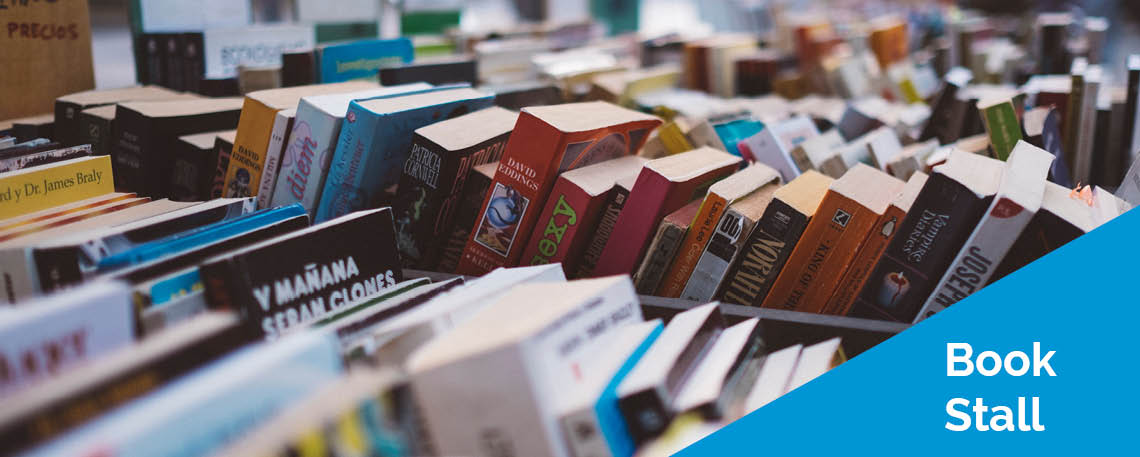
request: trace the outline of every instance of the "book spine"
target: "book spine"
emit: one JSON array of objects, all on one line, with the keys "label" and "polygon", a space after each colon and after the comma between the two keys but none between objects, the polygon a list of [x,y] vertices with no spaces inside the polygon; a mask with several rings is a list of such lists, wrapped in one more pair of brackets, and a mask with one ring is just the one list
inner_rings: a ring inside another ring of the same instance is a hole
[{"label": "book spine", "polygon": [[895,233],[898,226],[907,214],[895,206],[890,206],[885,214],[879,219],[840,281],[839,285],[822,310],[822,314],[841,315],[846,315]]},{"label": "book spine", "polygon": [[1124,122],[1125,136],[1122,142],[1125,150],[1121,152],[1124,157],[1131,157],[1132,153],[1140,148],[1140,136],[1136,133],[1140,125],[1140,115],[1138,115],[1140,96],[1140,55],[1132,55],[1128,57],[1127,95],[1125,109],[1126,118]]},{"label": "book spine", "polygon": [[54,105],[54,135],[53,139],[65,146],[74,146],[80,144],[81,132],[79,128],[79,120],[83,107],[77,104],[73,103],[64,102],[57,100]]},{"label": "book spine", "polygon": [[560,432],[565,436],[570,457],[613,457],[602,431],[602,425],[599,421],[598,416],[592,408],[583,408],[562,415],[559,419]]},{"label": "book spine", "polygon": [[302,99],[300,103],[281,159],[280,168],[271,199],[271,206],[281,206],[300,202],[311,216],[315,215],[325,177],[329,169],[329,164],[338,147],[338,141],[340,136],[342,119],[323,112]]},{"label": "book spine", "polygon": [[960,102],[957,98],[959,87],[955,84],[945,81],[937,99],[931,110],[931,116],[919,137],[919,141],[926,141],[933,138],[937,138],[940,144],[951,144],[959,138],[961,127],[961,123],[958,106]]},{"label": "book spine", "polygon": [[982,110],[981,113],[985,129],[988,134],[992,149],[999,160],[1005,161],[1018,141],[1022,139],[1020,125],[1012,103],[1001,103]]},{"label": "book spine", "polygon": [[601,211],[601,216],[576,270],[570,277],[577,278],[586,278],[593,277],[593,273],[604,248],[614,230],[617,220],[629,196],[629,189],[616,184],[611,190],[605,205]]},{"label": "book spine", "polygon": [[639,294],[648,295],[654,294],[659,287],[664,276],[677,254],[688,230],[688,225],[681,226],[666,220],[661,222],[654,237],[636,271],[633,276],[636,288]]},{"label": "book spine", "polygon": [[185,42],[183,34],[167,34],[164,41],[165,45],[164,61],[166,68],[166,87],[178,91],[182,91],[186,90],[185,77],[185,68],[184,52]]},{"label": "book spine", "polygon": [[67,164],[46,166],[24,173],[0,177],[0,219],[14,217],[97,196],[114,192],[113,174],[110,157],[102,156],[83,159],[77,159]]},{"label": "book spine", "polygon": [[153,189],[149,189],[144,170],[150,162],[147,158],[151,149],[150,133],[153,127],[149,119],[134,112],[121,107],[117,109],[114,137],[115,141],[112,154],[117,188],[149,197],[154,196]]},{"label": "book spine", "polygon": [[292,129],[295,117],[287,115],[283,112],[277,112],[266,153],[265,166],[258,186],[257,201],[259,208],[266,208],[270,206],[278,177],[278,172],[283,152],[290,139],[288,135]]},{"label": "book spine", "polygon": [[33,167],[87,156],[91,155],[90,146],[85,144],[84,145],[71,147],[60,149],[48,150],[6,159],[0,159],[0,173],[14,171]]},{"label": "book spine", "polygon": [[96,116],[82,115],[80,123],[81,134],[84,136],[80,141],[91,145],[93,155],[107,155],[111,153],[113,143],[114,119],[104,119]]},{"label": "book spine", "polygon": [[225,174],[229,165],[233,144],[218,139],[215,143],[215,152],[216,156],[215,167],[215,171],[211,180],[210,193],[210,198],[221,198],[224,190],[224,184]]},{"label": "book spine", "polygon": [[4,297],[4,302],[10,305],[14,305],[23,300],[38,294],[39,290],[35,267],[27,250],[15,248],[0,250],[0,273],[3,277]]},{"label": "book spine", "polygon": [[1103,133],[1103,129],[1108,129],[1108,125],[1098,125],[1097,118],[1097,103],[1100,87],[1099,79],[1088,77],[1082,78],[1085,82],[1079,124],[1074,133],[1077,137],[1075,144],[1076,148],[1073,169],[1074,179],[1080,182],[1087,183],[1092,182],[1094,154],[1102,157],[1108,151],[1095,152],[1093,148],[1096,136]]},{"label": "book spine", "polygon": [[732,264],[742,247],[743,241],[751,232],[756,222],[735,211],[730,209],[723,217],[705,249],[686,284],[681,296],[686,299],[705,302],[713,299],[720,288],[728,269]]},{"label": "book spine", "polygon": [[250,98],[246,98],[242,107],[236,134],[223,184],[223,196],[228,198],[256,196],[257,188],[265,163],[265,158],[277,110],[264,105]]},{"label": "book spine", "polygon": [[665,178],[645,167],[639,175],[633,187],[611,235],[598,261],[594,275],[605,276],[612,274],[630,274],[641,260],[653,233],[653,227],[658,226],[667,207],[666,197],[673,185]]},{"label": "book spine", "polygon": [[988,213],[979,223],[936,286],[916,317],[915,322],[923,320],[961,300],[985,286],[993,275],[996,269],[1003,261],[1020,235],[1028,225],[1035,213],[1006,198],[997,198]]},{"label": "book spine", "polygon": [[552,191],[524,250],[521,262],[522,266],[562,263],[564,271],[573,272],[577,270],[579,260],[588,235],[599,215],[598,211],[606,195],[591,196],[570,181],[560,178],[556,182]]},{"label": "book spine", "polygon": [[725,302],[743,305],[760,306],[791,255],[806,227],[810,219],[781,200],[775,199],[769,205],[753,230],[743,249],[743,253],[728,274],[726,284],[718,296]]},{"label": "book spine", "polygon": [[702,203],[678,252],[656,293],[657,296],[675,298],[680,296],[701,255],[717,228],[728,206],[729,202],[719,195],[710,192]]},{"label": "book spine", "polygon": [[849,315],[908,322],[912,321],[953,258],[988,207],[992,197],[980,197],[954,180],[937,173],[929,178],[895,236],[888,245],[871,275],[867,280]]},{"label": "book spine", "polygon": [[169,178],[169,189],[168,198],[175,201],[198,201],[200,196],[200,190],[198,186],[200,182],[199,175],[203,169],[203,163],[207,154],[196,147],[187,143],[179,142],[177,146],[170,152],[173,165],[171,174]]},{"label": "book spine", "polygon": [[1065,109],[1065,114],[1062,120],[1064,158],[1069,168],[1074,173],[1073,180],[1081,179],[1076,166],[1076,156],[1079,142],[1081,119],[1083,112],[1085,93],[1084,74],[1072,74],[1070,94]]},{"label": "book spine", "polygon": [[370,156],[373,142],[380,120],[377,116],[355,103],[350,103],[346,116],[337,139],[334,153],[331,157],[314,215],[314,222],[320,222],[351,212],[349,200],[368,198],[358,193],[356,183],[364,172],[362,169]]},{"label": "book spine", "polygon": [[490,188],[493,178],[480,173],[472,173],[465,184],[460,203],[446,242],[441,254],[441,259],[435,270],[445,272],[455,272],[458,267],[464,249],[478,220],[480,205]]}]

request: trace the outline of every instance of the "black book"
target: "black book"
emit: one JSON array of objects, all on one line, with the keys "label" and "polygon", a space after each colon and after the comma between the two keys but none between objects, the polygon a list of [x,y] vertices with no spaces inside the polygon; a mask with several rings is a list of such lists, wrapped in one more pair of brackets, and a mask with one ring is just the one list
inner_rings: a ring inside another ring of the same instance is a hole
[{"label": "black book", "polygon": [[396,242],[391,208],[381,208],[376,210],[360,211],[296,232],[269,240],[205,261],[199,270],[211,308],[236,310],[252,325],[257,327],[267,339],[273,339],[291,328],[311,322],[374,294],[381,289],[395,285],[403,279]]},{"label": "black book", "polygon": [[1052,154],[1058,159],[1053,161],[1049,173],[1049,181],[1053,182],[1065,187],[1074,187],[1063,155],[1059,112],[1054,108],[1049,106],[1036,108],[1026,111],[1023,116],[1022,123],[1023,138],[1029,143]]},{"label": "black book", "polygon": [[66,146],[72,146],[85,143],[86,135],[81,125],[82,121],[82,112],[89,109],[130,101],[153,101],[187,97],[185,95],[159,86],[137,86],[117,89],[93,90],[74,93],[57,98],[54,104],[55,126],[55,140]]},{"label": "black book", "polygon": [[552,105],[564,103],[563,95],[560,87],[547,83],[524,83],[515,85],[501,86],[481,86],[479,90],[495,93],[495,105],[516,111],[526,107]]},{"label": "black book", "polygon": [[1099,224],[1087,203],[1078,198],[1072,198],[1069,188],[1047,182],[1043,197],[1042,205],[1014,243],[990,279],[990,283],[998,280],[1092,230]]},{"label": "black book", "polygon": [[464,184],[473,167],[500,159],[518,117],[517,113],[498,107],[493,107],[439,122],[414,130],[411,152],[403,168],[393,209],[395,213],[398,245],[406,268],[429,269],[438,264],[442,245],[437,241],[446,236],[463,195]]},{"label": "black book", "polygon": [[478,83],[477,64],[474,58],[464,56],[454,57],[449,56],[445,58],[418,60],[412,63],[379,69],[379,78],[382,86],[389,86],[419,82],[424,82],[436,85],[442,85],[452,83],[468,83],[473,85]]},{"label": "black book", "polygon": [[39,116],[32,118],[25,118],[13,123],[12,130],[12,135],[15,136],[17,144],[41,138],[46,139],[54,139],[54,121],[53,116],[47,116]]},{"label": "black book", "polygon": [[1137,111],[1140,107],[1138,100],[1140,96],[1140,54],[1133,54],[1127,58],[1127,93],[1124,111],[1122,146],[1121,157],[1130,158],[1138,148],[1136,130],[1138,115]]},{"label": "black book", "polygon": [[5,400],[5,406],[0,412],[0,442],[5,443],[4,454],[14,454],[60,436],[120,406],[155,391],[179,377],[256,340],[257,335],[232,314],[212,313],[194,319],[123,350],[100,359],[98,363],[84,365],[65,376],[35,386]]},{"label": "black book", "polygon": [[838,123],[837,128],[846,141],[853,141],[868,133],[885,125],[882,121],[875,117],[864,112],[854,105],[849,103]]},{"label": "black book", "polygon": [[224,188],[224,177],[229,164],[230,159],[236,134],[236,130],[229,130],[217,135],[215,141],[215,153],[216,161],[210,189],[210,198],[221,198]]},{"label": "black book", "polygon": [[114,137],[114,119],[117,108],[115,105],[107,105],[83,110],[79,116],[79,130],[82,142],[91,145],[93,155],[107,155],[111,153]]},{"label": "black book", "polygon": [[162,34],[160,44],[164,49],[163,59],[166,78],[164,86],[171,89],[180,91],[185,90],[185,61],[183,56],[183,52],[185,41],[185,35],[180,33]]},{"label": "black book", "polygon": [[199,93],[201,89],[201,82],[205,74],[205,60],[203,48],[204,47],[203,34],[200,32],[182,33],[181,40],[182,45],[181,54],[183,60],[182,67],[184,90],[188,92]]},{"label": "black book", "polygon": [[959,94],[968,82],[967,71],[954,69],[950,71],[944,79],[940,90],[931,108],[931,114],[919,137],[919,141],[926,141],[934,138],[938,139],[940,144],[951,144],[960,138],[969,108],[964,101],[959,99]]},{"label": "black book", "polygon": [[224,98],[147,102],[129,102],[118,105],[115,116],[116,138],[112,152],[116,187],[154,198],[162,198],[169,195],[170,185],[169,178],[173,170],[173,151],[178,137],[183,135],[236,128],[241,109],[242,98]]},{"label": "black book", "polygon": [[232,77],[212,78],[203,76],[198,83],[199,94],[210,97],[233,97],[241,95],[240,86],[237,76]]},{"label": "black book", "polygon": [[316,54],[314,49],[306,49],[304,50],[292,51],[283,53],[282,58],[281,83],[283,87],[292,87],[312,84],[316,83]]},{"label": "black book", "polygon": [[218,135],[224,131],[193,134],[179,137],[173,150],[173,169],[169,179],[170,190],[168,198],[177,201],[203,201],[211,199],[211,190],[214,180],[218,158],[216,144]]},{"label": "black book", "polygon": [[166,78],[165,74],[166,70],[164,59],[165,49],[162,45],[163,38],[162,34],[143,34],[137,38],[142,43],[138,46],[141,52],[135,54],[140,61],[136,68],[142,71],[136,76],[140,83],[158,85],[162,86],[166,84]]},{"label": "black book", "polygon": [[1038,15],[1037,29],[1039,48],[1037,52],[1040,60],[1039,65],[1039,71],[1044,74],[1065,74],[1069,72],[1070,64],[1067,51],[1068,33],[1068,28],[1073,22],[1072,16],[1065,13],[1047,13]]},{"label": "black book", "polygon": [[480,208],[493,180],[499,162],[492,162],[473,167],[466,180],[455,215],[441,253],[439,263],[431,270],[450,273],[456,271],[464,249],[477,222]]},{"label": "black book", "polygon": [[1004,162],[955,149],[943,165],[936,167],[863,287],[849,315],[868,318],[912,322],[934,287],[957,254],[989,206],[1000,183]]}]

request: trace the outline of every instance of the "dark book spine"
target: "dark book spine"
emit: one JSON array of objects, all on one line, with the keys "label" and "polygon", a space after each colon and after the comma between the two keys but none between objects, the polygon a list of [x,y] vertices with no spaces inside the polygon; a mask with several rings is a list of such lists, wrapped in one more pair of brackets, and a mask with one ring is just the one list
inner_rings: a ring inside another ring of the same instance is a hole
[{"label": "dark book spine", "polygon": [[920,141],[926,141],[936,137],[940,144],[951,144],[959,138],[962,123],[960,119],[961,111],[958,106],[962,102],[957,99],[959,88],[956,84],[946,81],[932,107],[930,116],[920,135]]},{"label": "dark book spine", "polygon": [[603,209],[598,224],[573,277],[578,278],[587,278],[591,276],[612,233],[613,229],[629,195],[630,190],[622,186],[615,186],[611,189],[609,198]]},{"label": "dark book spine", "polygon": [[225,141],[219,138],[215,142],[215,164],[213,176],[211,178],[210,192],[209,196],[211,199],[216,198],[221,198],[224,188],[224,178],[228,167],[233,146],[231,142]]},{"label": "dark book spine", "polygon": [[493,181],[492,177],[480,173],[472,172],[467,179],[454,217],[445,243],[441,253],[440,260],[435,270],[443,272],[454,272],[457,268],[465,246],[478,219],[480,207]]},{"label": "dark book spine", "polygon": [[166,85],[164,54],[164,47],[162,44],[162,36],[159,34],[143,34],[140,39],[142,43],[141,47],[143,64],[138,67],[144,70],[142,74],[138,75],[139,82],[146,84],[161,85]]},{"label": "dark book spine", "polygon": [[75,258],[72,250],[64,248],[52,248],[48,249],[35,249],[32,257],[40,284],[42,292],[47,293],[72,285],[78,284],[83,281],[83,276],[78,263]]},{"label": "dark book spine", "polygon": [[14,453],[51,440],[118,407],[158,389],[169,382],[245,345],[255,341],[256,334],[252,332],[243,323],[236,322],[209,334],[204,333],[193,343],[178,347],[147,362],[118,374],[110,379],[69,394],[0,430],[0,440],[6,444],[6,451]]},{"label": "dark book spine", "polygon": [[205,74],[205,60],[203,52],[203,35],[201,32],[184,33],[182,37],[183,47],[182,45],[183,66],[182,70],[184,87],[187,92],[200,93],[201,89],[201,81]]},{"label": "dark book spine", "polygon": [[1136,133],[1135,130],[1137,118],[1138,100],[1140,97],[1140,55],[1133,55],[1128,58],[1127,94],[1125,108],[1125,118],[1123,122],[1124,135],[1122,139],[1122,150],[1120,151],[1121,157],[1130,158],[1135,151],[1133,147]]},{"label": "dark book spine", "polygon": [[184,43],[184,39],[182,34],[164,34],[162,42],[164,49],[163,61],[165,66],[166,86],[171,89],[180,91],[185,90],[185,76],[183,51]]},{"label": "dark book spine", "polygon": [[113,125],[113,119],[105,119],[97,116],[87,115],[81,115],[79,128],[81,136],[80,143],[91,144],[91,155],[105,155],[110,154],[112,149]]},{"label": "dark book spine", "polygon": [[728,303],[755,306],[760,306],[789,257],[810,219],[779,199],[775,199],[769,205],[754,229],[735,265],[730,268],[726,283],[719,295],[719,299]]},{"label": "dark book spine", "polygon": [[201,149],[185,142],[179,142],[177,147],[171,151],[172,159],[172,168],[169,180],[169,198],[176,201],[200,201],[208,199],[208,187],[203,187],[204,183],[201,177],[208,170],[212,170],[212,164],[208,161],[214,148]]},{"label": "dark book spine", "polygon": [[1084,234],[1083,231],[1047,210],[1042,209],[1037,212],[1026,228],[1014,243],[990,279],[990,284],[1017,270],[1075,239]]},{"label": "dark book spine", "polygon": [[992,196],[980,197],[958,182],[941,174],[933,174],[925,185],[867,281],[849,315],[861,317],[911,322],[982,216],[992,200]]},{"label": "dark book spine", "polygon": [[83,108],[77,104],[57,101],[55,103],[54,115],[55,130],[53,139],[65,146],[74,146],[80,144],[81,137],[79,117]]},{"label": "dark book spine", "polygon": [[976,109],[977,103],[981,100],[973,98],[965,101],[961,100],[957,100],[958,109],[961,109],[963,121],[961,125],[961,132],[958,138],[965,138],[986,133],[985,124],[980,112]]},{"label": "dark book spine", "polygon": [[1094,135],[1094,143],[1093,150],[1098,152],[1093,154],[1089,180],[1089,185],[1116,187],[1119,183],[1119,177],[1114,180],[1113,176],[1118,174],[1123,175],[1124,170],[1120,169],[1115,151],[1108,147],[1113,122],[1112,109],[1098,109],[1095,113],[1096,119],[1094,126],[1095,132],[1087,132]]},{"label": "dark book spine", "polygon": [[155,172],[147,160],[150,151],[154,151],[152,137],[154,132],[152,123],[150,119],[133,111],[125,110],[121,107],[116,111],[115,134],[115,141],[112,154],[114,176],[116,188],[124,191],[135,192],[140,196],[149,197],[154,197],[154,189],[150,188],[147,176],[147,171]]},{"label": "dark book spine", "polygon": [[316,83],[315,51],[311,50],[300,52],[289,52],[282,55],[282,70],[281,74],[282,82],[282,87],[290,87],[308,85]]},{"label": "dark book spine", "polygon": [[245,304],[254,300],[249,291],[252,290],[248,277],[243,273],[247,271],[239,258],[229,258],[202,264],[199,268],[199,273],[209,308],[215,310],[222,310],[235,312],[242,316],[243,320],[248,321]]}]

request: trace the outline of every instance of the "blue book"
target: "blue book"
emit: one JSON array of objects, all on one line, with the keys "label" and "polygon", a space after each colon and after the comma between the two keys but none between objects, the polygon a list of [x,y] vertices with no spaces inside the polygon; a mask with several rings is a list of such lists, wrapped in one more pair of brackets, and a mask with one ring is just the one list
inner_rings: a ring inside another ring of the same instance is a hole
[{"label": "blue book", "polygon": [[319,49],[317,77],[321,83],[331,83],[362,79],[376,80],[379,69],[388,65],[410,63],[413,59],[413,46],[410,38],[403,37],[394,39],[381,39],[363,40],[325,46]]},{"label": "blue book", "polygon": [[439,87],[411,94],[380,97],[350,102],[313,222],[319,223],[360,210],[386,206],[385,191],[397,184],[409,155],[414,130],[433,123],[489,107],[493,104],[494,96],[471,88],[464,84]]},{"label": "blue book", "polygon": [[232,220],[212,224],[172,235],[142,244],[128,250],[106,257],[98,262],[97,273],[105,273],[195,249],[221,239],[235,236],[292,218],[307,214],[301,204],[296,203],[286,206],[263,210]]},{"label": "blue book", "polygon": [[329,332],[313,331],[296,334],[271,343],[260,343],[248,346],[209,364],[164,387],[111,412],[27,453],[31,456],[72,455],[158,456],[196,456],[213,454],[298,400],[317,392],[343,375],[343,364],[336,338]]},{"label": "blue book", "polygon": [[729,153],[738,156],[742,155],[737,145],[741,141],[758,133],[765,128],[763,124],[757,121],[743,119],[723,123],[715,124],[714,129]]}]

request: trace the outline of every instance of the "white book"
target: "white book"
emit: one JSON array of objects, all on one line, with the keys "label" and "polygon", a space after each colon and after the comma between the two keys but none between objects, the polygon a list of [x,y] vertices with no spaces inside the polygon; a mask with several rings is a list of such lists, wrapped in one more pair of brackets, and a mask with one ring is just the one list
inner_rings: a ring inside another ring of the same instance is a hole
[{"label": "white book", "polygon": [[1140,160],[1133,160],[1119,187],[1116,192],[1117,197],[1133,205],[1140,204]]},{"label": "white book", "polygon": [[291,335],[274,342],[257,343],[243,348],[183,377],[164,387],[111,412],[29,452],[26,456],[84,455],[112,455],[124,457],[209,455],[223,448],[291,404],[341,377],[343,372],[342,361],[335,338],[326,332],[313,331]]},{"label": "white book", "polygon": [[991,205],[931,293],[915,320],[916,323],[948,307],[985,286],[1010,249],[1041,206],[1045,190],[1045,184],[1054,156],[1048,152],[1020,140],[1011,152],[1003,171],[1001,183]]},{"label": "white book", "polygon": [[759,132],[741,141],[741,145],[746,145],[752,157],[755,162],[767,165],[778,171],[784,182],[789,182],[800,175],[801,171],[786,148],[782,145],[782,141],[776,136],[771,128],[765,128]]},{"label": "white book", "polygon": [[795,370],[803,346],[798,344],[771,353],[766,356],[761,366],[759,375],[744,401],[743,408],[738,414],[742,417],[764,406],[778,398],[788,391],[788,385]]},{"label": "white book", "polygon": [[813,169],[833,178],[837,179],[845,173],[847,168],[841,157],[837,156],[837,150],[845,144],[840,132],[836,129],[832,129],[822,134],[809,138],[792,150],[792,157],[801,171]]},{"label": "white book", "polygon": [[882,171],[887,172],[889,164],[898,156],[902,153],[903,147],[895,131],[892,129],[884,127],[873,132],[867,143],[868,152],[872,162],[877,167]]},{"label": "white book", "polygon": [[266,150],[265,165],[258,188],[257,199],[257,206],[262,209],[268,208],[271,202],[279,170],[280,162],[284,147],[288,144],[289,135],[291,132],[296,113],[296,109],[279,110],[275,115],[275,120],[271,132],[270,141]]},{"label": "white book", "polygon": [[568,452],[557,418],[557,397],[580,380],[583,359],[597,343],[626,326],[642,321],[639,302],[627,275],[563,283],[532,284],[516,287],[466,322],[417,351],[407,363],[414,395],[432,432],[436,451],[441,455],[498,456],[496,449],[511,449],[514,455],[541,457],[567,457]]},{"label": "white book", "polygon": [[798,115],[776,123],[771,124],[772,132],[779,141],[784,150],[790,151],[809,139],[821,135],[814,122],[808,116],[802,115]]},{"label": "white book", "polygon": [[205,63],[205,76],[212,78],[225,78],[237,76],[238,66],[263,67],[278,67],[282,65],[281,55],[287,50],[311,48],[315,46],[315,29],[310,25],[279,24],[217,28],[208,28],[203,31],[203,55]]},{"label": "white book", "polygon": [[18,307],[0,308],[0,366],[5,375],[0,378],[0,398],[38,382],[63,374],[70,368],[131,344],[134,340],[134,317],[129,288],[124,283],[101,281],[42,298]]},{"label": "white book", "polygon": [[908,180],[914,173],[924,171],[926,163],[926,158],[935,152],[939,147],[939,143],[936,138],[920,143],[915,143],[907,146],[897,155],[887,163],[887,171],[893,176],[904,181]]},{"label": "white book", "polygon": [[811,381],[842,363],[845,359],[841,345],[841,341],[838,337],[803,348],[801,352],[792,376],[785,392],[790,392]]},{"label": "white book", "polygon": [[[1084,75],[1084,89],[1081,99],[1081,113],[1079,118],[1080,124],[1078,129],[1074,131],[1077,135],[1074,168],[1074,180],[1083,183],[1087,183],[1091,181],[1094,157],[1094,144],[1098,129],[1105,129],[1109,126],[1097,126],[1097,106],[1103,75],[1102,67],[1098,65],[1089,65]],[[1101,151],[1103,155],[1108,151]]]},{"label": "white book", "polygon": [[727,407],[728,394],[734,389],[746,365],[763,345],[759,332],[760,332],[759,318],[752,318],[734,325],[724,330],[716,340],[709,353],[699,365],[691,378],[683,387],[677,397],[675,408],[679,413],[690,411],[699,411],[705,418],[715,420],[724,417]]},{"label": "white book", "polygon": [[342,123],[351,101],[429,89],[432,85],[424,83],[415,83],[340,94],[330,94],[302,97],[298,105],[292,128],[282,153],[279,169],[269,205],[274,207],[300,202],[311,216],[315,213],[316,208],[332,156],[335,151]]}]

